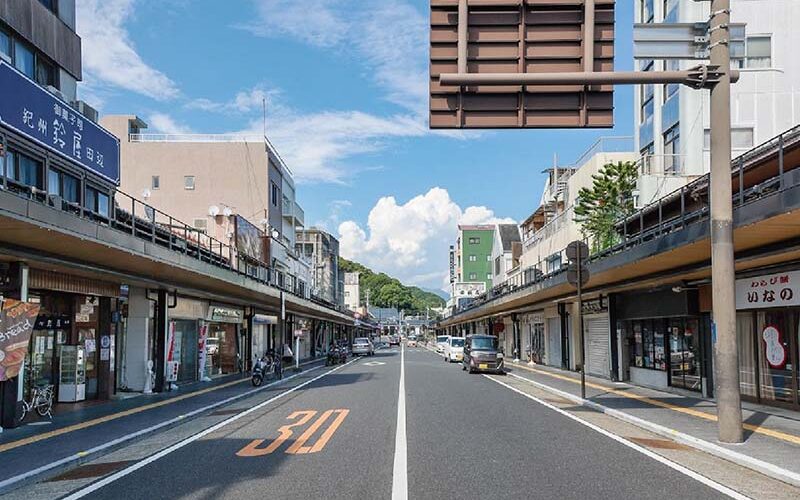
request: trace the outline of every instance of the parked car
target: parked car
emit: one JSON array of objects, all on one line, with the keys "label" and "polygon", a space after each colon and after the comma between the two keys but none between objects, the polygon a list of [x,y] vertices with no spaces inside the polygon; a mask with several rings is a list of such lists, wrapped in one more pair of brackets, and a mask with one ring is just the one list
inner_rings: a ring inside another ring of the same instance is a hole
[{"label": "parked car", "polygon": [[505,374],[504,367],[504,356],[501,347],[498,346],[498,337],[490,335],[470,335],[465,338],[463,350],[462,370],[467,370],[471,373],[480,372],[489,372],[501,374]]},{"label": "parked car", "polygon": [[411,335],[407,337],[406,346],[409,347],[417,347],[417,338],[415,335]]},{"label": "parked car", "polygon": [[399,346],[400,344],[400,339],[399,335],[395,334],[390,336],[390,340],[389,344],[390,346],[395,345]]},{"label": "parked car", "polygon": [[437,353],[443,354],[446,346],[450,338],[450,336],[437,336],[436,344],[436,348],[435,349]]},{"label": "parked car", "polygon": [[374,345],[370,339],[365,337],[355,338],[352,345],[352,355],[363,355],[370,356],[374,355]]},{"label": "parked car", "polygon": [[454,362],[461,362],[463,359],[463,350],[465,342],[465,339],[461,337],[450,337],[444,352],[444,357],[445,361],[449,363]]}]

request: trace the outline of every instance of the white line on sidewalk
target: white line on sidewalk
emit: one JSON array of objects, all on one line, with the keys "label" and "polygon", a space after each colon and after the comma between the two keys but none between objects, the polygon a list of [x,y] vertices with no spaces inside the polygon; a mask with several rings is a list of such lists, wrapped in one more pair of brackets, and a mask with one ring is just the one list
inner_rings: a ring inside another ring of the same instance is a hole
[{"label": "white line on sidewalk", "polygon": [[407,449],[406,426],[405,390],[404,377],[404,347],[401,347],[401,362],[398,401],[397,417],[394,460],[392,490],[392,500],[406,500],[408,496],[407,467]]},{"label": "white line on sidewalk", "polygon": [[657,461],[721,493],[737,500],[750,500],[750,498],[685,467],[628,440],[612,433],[596,425],[586,421],[539,398],[535,397],[490,376],[484,375],[487,378],[517,393],[542,405],[616,441]]},{"label": "white line on sidewalk", "polygon": [[208,428],[120,471],[75,492],[64,498],[66,500],[72,500],[81,498],[138,470],[173,452],[178,450],[221,428],[230,424],[249,414],[254,412],[275,401],[304,387],[330,374],[355,362],[359,358],[354,358],[353,360],[321,374],[248,409]]}]

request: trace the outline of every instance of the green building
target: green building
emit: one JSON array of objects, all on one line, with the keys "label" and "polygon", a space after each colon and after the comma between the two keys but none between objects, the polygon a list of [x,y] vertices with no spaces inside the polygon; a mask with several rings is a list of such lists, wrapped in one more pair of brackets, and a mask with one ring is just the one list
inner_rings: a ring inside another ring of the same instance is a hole
[{"label": "green building", "polygon": [[495,225],[458,225],[459,230],[455,256],[456,270],[455,282],[482,282],[486,284],[487,290],[492,287],[492,262],[491,258]]}]

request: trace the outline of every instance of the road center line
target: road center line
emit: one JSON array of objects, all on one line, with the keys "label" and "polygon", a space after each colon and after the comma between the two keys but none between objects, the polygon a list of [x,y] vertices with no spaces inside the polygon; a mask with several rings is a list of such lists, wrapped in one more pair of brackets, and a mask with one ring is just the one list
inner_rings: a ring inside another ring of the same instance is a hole
[{"label": "road center line", "polygon": [[176,451],[223,427],[228,425],[251,413],[257,411],[265,406],[314,382],[355,362],[359,358],[354,358],[353,360],[321,374],[271,398],[208,428],[120,471],[98,481],[65,497],[65,500],[73,500],[82,498],[105,486],[114,482],[154,462],[159,459]]},{"label": "road center line", "polygon": [[577,422],[619,443],[643,454],[711,488],[725,495],[738,500],[750,500],[750,498],[709,478],[702,475],[664,457],[626,439],[578,417],[541,399],[526,393],[508,384],[487,375],[483,375],[488,379],[544,406]]},{"label": "road center line", "polygon": [[399,386],[397,410],[397,417],[392,489],[392,500],[407,500],[408,496],[407,467],[407,448],[406,425],[405,388],[404,379],[404,346],[401,346],[401,362]]}]

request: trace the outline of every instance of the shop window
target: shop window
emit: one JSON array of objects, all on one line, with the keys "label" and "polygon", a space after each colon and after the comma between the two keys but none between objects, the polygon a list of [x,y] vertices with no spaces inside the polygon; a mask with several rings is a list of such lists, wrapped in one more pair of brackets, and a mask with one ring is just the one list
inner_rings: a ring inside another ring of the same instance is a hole
[{"label": "shop window", "polygon": [[673,319],[669,321],[670,375],[670,385],[690,390],[701,391],[701,387],[699,322],[695,319],[684,320],[680,319]]},{"label": "shop window", "polygon": [[654,321],[648,320],[641,321],[631,321],[629,327],[632,334],[629,338],[631,344],[629,352],[631,366],[662,371],[666,371],[666,347],[663,321],[659,320]]},{"label": "shop window", "polygon": [[737,312],[736,325],[738,341],[738,346],[740,378],[740,390],[742,395],[757,398],[757,393],[756,366],[755,367],[757,347],[755,333],[755,317],[753,312],[748,311],[746,312]]},{"label": "shop window", "polygon": [[35,77],[35,58],[34,53],[25,43],[15,39],[14,42],[14,57],[15,67],[21,72],[32,79]]},{"label": "shop window", "polygon": [[791,403],[795,403],[795,395],[793,385],[793,359],[797,354],[792,352],[797,349],[798,333],[798,312],[790,310],[779,310],[759,311],[757,317],[758,355],[759,391],[761,401],[777,401]]}]

